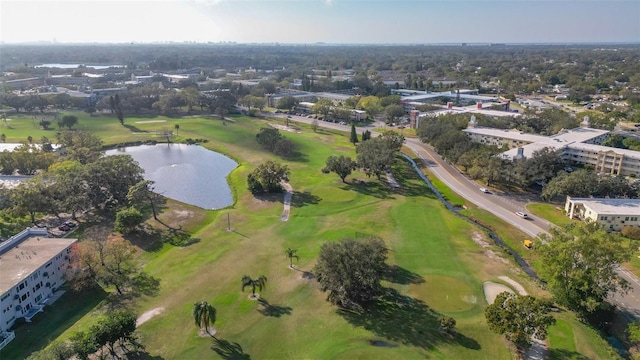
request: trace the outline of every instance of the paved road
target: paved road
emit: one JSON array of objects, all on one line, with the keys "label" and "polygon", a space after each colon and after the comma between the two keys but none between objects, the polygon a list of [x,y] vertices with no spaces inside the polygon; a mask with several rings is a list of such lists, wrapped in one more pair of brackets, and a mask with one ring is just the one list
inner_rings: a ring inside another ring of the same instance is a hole
[{"label": "paved road", "polygon": [[[486,194],[480,191],[476,183],[463,176],[456,168],[447,163],[427,145],[423,144],[417,139],[408,139],[406,145],[429,164],[432,173],[458,194],[482,208],[518,228],[533,238],[540,234],[549,234],[548,229],[553,225],[545,220],[531,215],[529,221],[516,216],[514,211],[525,211],[525,205],[532,200],[525,196],[500,193]],[[619,268],[619,275],[628,281],[631,287],[630,291],[626,294],[616,293],[611,296],[611,301],[617,305],[623,315],[629,320],[640,319],[640,279],[624,268]]]},{"label": "paved road", "polygon": [[[526,204],[537,199],[520,194],[498,193],[487,194],[482,192],[477,183],[467,178],[456,168],[445,161],[429,146],[423,143],[418,139],[412,138],[407,140],[405,145],[413,151],[428,166],[430,171],[442,182],[462,197],[516,227],[534,239],[540,234],[549,234],[548,229],[554,225],[543,219],[531,215],[529,220],[523,219],[516,215],[516,211],[525,211]],[[624,268],[619,268],[619,274],[631,284],[631,290],[626,294],[615,293],[611,298],[628,320],[640,319],[640,279]],[[318,120],[318,126],[347,132],[350,131],[350,125],[342,125]],[[291,115],[291,121],[310,123],[315,119],[299,116]],[[366,127],[358,127],[358,134],[367,129],[372,129],[376,126],[371,125]],[[373,136],[379,135],[374,133]]]}]

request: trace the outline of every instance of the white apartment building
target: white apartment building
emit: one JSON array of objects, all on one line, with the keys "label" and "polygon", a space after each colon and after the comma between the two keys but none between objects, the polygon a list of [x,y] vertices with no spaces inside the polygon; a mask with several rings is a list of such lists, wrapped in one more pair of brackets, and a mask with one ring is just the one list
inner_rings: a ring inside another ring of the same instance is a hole
[{"label": "white apartment building", "polygon": [[48,238],[47,228],[28,228],[0,244],[0,350],[16,336],[10,330],[18,318],[24,318],[28,322],[50,302],[54,294],[65,281],[64,274],[69,262],[69,254],[73,245],[78,239],[60,238]]},{"label": "white apartment building", "polygon": [[565,212],[568,217],[574,219],[579,219],[600,224],[610,231],[620,231],[624,226],[640,227],[640,199],[615,199],[593,198],[575,198],[567,197],[565,205]]},{"label": "white apartment building", "polygon": [[563,159],[569,163],[580,164],[587,164],[593,166],[596,172],[614,175],[633,175],[640,176],[640,152],[603,146],[601,144],[609,135],[609,131],[590,128],[588,117],[581,123],[579,128],[564,130],[554,136],[545,136],[525,133],[515,130],[510,130],[476,127],[475,116],[472,116],[467,129],[462,130],[469,136],[472,141],[499,147],[505,147],[509,149],[501,154],[504,158],[513,159],[531,157],[535,151],[547,148],[561,151]]}]

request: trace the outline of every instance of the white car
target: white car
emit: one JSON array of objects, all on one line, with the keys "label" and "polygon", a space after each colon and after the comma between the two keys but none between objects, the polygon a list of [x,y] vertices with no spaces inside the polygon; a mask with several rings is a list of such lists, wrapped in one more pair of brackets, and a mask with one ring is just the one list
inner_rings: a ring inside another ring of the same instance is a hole
[{"label": "white car", "polygon": [[527,214],[523,212],[517,211],[519,212],[515,212],[516,215],[524,219],[528,219],[529,218]]},{"label": "white car", "polygon": [[484,193],[489,194],[490,192],[488,189],[484,188],[480,188],[480,191]]}]

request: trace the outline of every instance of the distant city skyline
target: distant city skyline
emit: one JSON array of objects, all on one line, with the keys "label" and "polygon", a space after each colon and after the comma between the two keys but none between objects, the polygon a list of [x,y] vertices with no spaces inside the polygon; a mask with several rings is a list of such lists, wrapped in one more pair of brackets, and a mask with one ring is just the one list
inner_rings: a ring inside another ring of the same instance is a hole
[{"label": "distant city skyline", "polygon": [[0,41],[6,44],[31,42],[48,43],[102,43],[211,42],[306,44],[320,43],[337,44],[392,44],[493,43],[640,43],[640,0],[579,1],[565,0],[477,0],[473,1],[451,0],[287,0],[160,0],[107,1],[101,0],[41,1],[0,0]]}]

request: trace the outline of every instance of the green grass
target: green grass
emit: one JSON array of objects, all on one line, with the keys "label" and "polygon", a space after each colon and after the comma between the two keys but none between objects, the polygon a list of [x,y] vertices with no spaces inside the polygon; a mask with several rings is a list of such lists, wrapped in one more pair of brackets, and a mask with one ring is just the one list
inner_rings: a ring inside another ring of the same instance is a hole
[{"label": "green grass", "polygon": [[[297,124],[302,133],[284,133],[298,148],[300,155],[288,162],[262,150],[255,141],[255,133],[268,122],[283,121],[238,117],[224,125],[219,119],[204,117],[168,119],[163,123],[135,122],[158,119],[126,118],[124,128],[112,117],[77,114],[80,119],[79,127],[98,133],[109,144],[157,138],[152,133],[165,126],[172,128],[174,123],[180,123],[180,138],[208,138],[204,146],[231,156],[241,165],[227,177],[236,198],[233,206],[219,211],[207,211],[168,201],[161,218],[165,222],[181,226],[199,241],[181,249],[165,244],[143,253],[145,271],[161,280],[158,296],[141,296],[126,303],[128,307],[140,314],[151,309],[164,308],[163,312],[139,327],[138,332],[149,356],[167,359],[240,358],[246,354],[256,359],[353,358],[418,359],[509,359],[510,353],[501,337],[489,331],[483,315],[485,305],[482,283],[508,271],[512,265],[489,260],[471,238],[478,229],[446,210],[405,161],[398,161],[392,172],[403,186],[394,192],[385,184],[356,171],[343,184],[335,174],[322,174],[320,170],[330,154],[342,154],[355,157],[354,147],[348,141],[348,135],[322,129],[315,133],[307,126]],[[354,236],[359,232],[383,238],[391,250],[388,263],[395,267],[390,278],[384,281],[386,303],[372,307],[364,314],[341,313],[327,302],[316,281],[302,277],[305,271],[311,271],[322,243]],[[65,306],[69,312],[31,329],[31,335],[22,337],[32,345],[15,347],[10,358],[22,358],[54,338],[65,339],[94,321],[96,312],[105,311],[94,299],[75,313],[68,300],[61,299],[55,306]],[[291,170],[291,183],[295,191],[291,216],[288,222],[281,222],[282,195],[255,197],[246,191],[246,176],[252,168],[267,159],[286,162]],[[191,315],[192,304],[206,299],[218,309],[216,340],[198,337]],[[248,293],[240,291],[240,279],[245,274],[254,277],[265,274],[269,281],[260,294],[270,305],[266,307],[247,298]],[[451,340],[436,331],[436,318],[442,314],[456,318],[459,335]],[[297,270],[290,270],[284,248],[298,248]],[[514,232],[500,224],[497,232],[506,237]],[[17,120],[14,131],[8,139],[21,137]],[[226,214],[231,217],[234,231],[227,231]],[[440,184],[449,200],[457,197]],[[377,341],[385,346],[373,346],[371,341]]]},{"label": "green grass", "polygon": [[556,205],[545,203],[531,203],[526,206],[528,211],[537,216],[543,218],[548,221],[554,224],[559,226],[576,222],[577,220],[571,219],[564,214],[563,209],[559,210]]},{"label": "green grass", "polygon": [[462,208],[460,207],[468,206],[467,201],[448,187],[424,167],[421,167],[421,169],[425,174],[434,186],[447,202],[449,202],[452,206]]},{"label": "green grass", "polygon": [[579,360],[596,358],[607,359],[621,359],[602,337],[592,328],[577,320],[574,314],[566,312],[555,313],[556,324],[550,327],[548,332],[549,354],[550,359],[564,360],[565,359],[575,359]]}]

